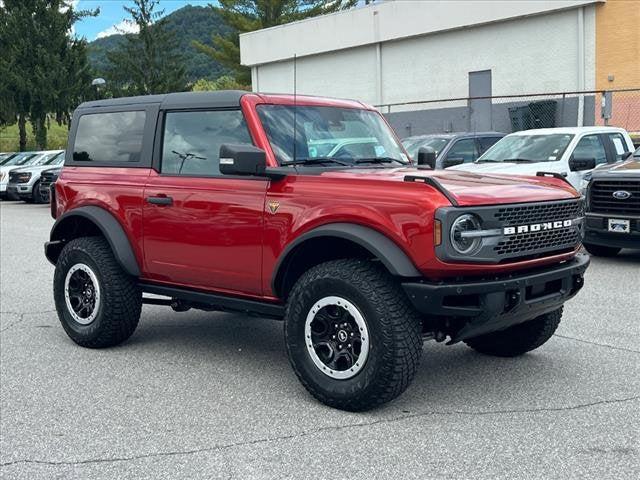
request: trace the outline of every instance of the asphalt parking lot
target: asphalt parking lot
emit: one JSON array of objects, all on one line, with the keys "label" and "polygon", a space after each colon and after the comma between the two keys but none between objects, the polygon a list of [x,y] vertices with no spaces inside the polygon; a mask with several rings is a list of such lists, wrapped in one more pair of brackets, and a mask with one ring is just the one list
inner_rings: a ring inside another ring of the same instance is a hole
[{"label": "asphalt parking lot", "polygon": [[144,306],[141,323],[133,337],[120,347],[100,351],[83,349],[70,342],[60,326],[54,310],[51,288],[53,268],[44,258],[42,246],[52,223],[47,206],[2,201],[0,205],[1,292],[0,305],[0,475],[2,479],[179,478],[523,478],[637,478],[640,466],[640,252],[623,251],[616,259],[593,259],[583,291],[566,306],[564,319],[556,336],[538,351],[517,359],[486,358],[461,345],[446,347],[430,342],[425,344],[423,362],[414,383],[400,399],[370,413],[354,414],[329,409],[313,400],[296,380],[285,356],[281,322],[205,312],[176,313],[164,307]]}]

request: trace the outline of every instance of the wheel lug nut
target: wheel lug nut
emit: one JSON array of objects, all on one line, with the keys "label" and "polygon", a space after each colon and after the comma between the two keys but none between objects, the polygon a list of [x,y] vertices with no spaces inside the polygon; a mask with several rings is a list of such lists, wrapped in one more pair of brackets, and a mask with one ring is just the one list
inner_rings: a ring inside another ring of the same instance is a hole
[{"label": "wheel lug nut", "polygon": [[342,349],[342,345],[340,343],[338,346],[339,349]]},{"label": "wheel lug nut", "polygon": [[350,336],[353,337],[354,335],[353,331],[352,333],[351,331]]},{"label": "wheel lug nut", "polygon": [[336,337],[335,335],[334,335],[332,335],[332,339],[334,339],[335,341]]},{"label": "wheel lug nut", "polygon": [[338,328],[338,324],[335,324],[334,327],[337,328]]},{"label": "wheel lug nut", "polygon": [[347,347],[350,348],[351,346],[351,344],[348,344]]}]

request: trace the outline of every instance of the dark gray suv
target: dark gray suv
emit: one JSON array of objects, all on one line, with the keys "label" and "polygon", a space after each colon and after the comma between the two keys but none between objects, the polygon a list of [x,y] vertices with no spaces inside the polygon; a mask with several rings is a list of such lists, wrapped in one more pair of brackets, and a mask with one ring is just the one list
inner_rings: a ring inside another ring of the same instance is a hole
[{"label": "dark gray suv", "polygon": [[436,169],[441,169],[460,164],[473,162],[489,148],[507,134],[496,132],[460,132],[456,133],[448,133],[421,135],[408,137],[402,140],[403,145],[413,160],[417,161],[419,149],[424,147],[434,149],[436,156]]}]

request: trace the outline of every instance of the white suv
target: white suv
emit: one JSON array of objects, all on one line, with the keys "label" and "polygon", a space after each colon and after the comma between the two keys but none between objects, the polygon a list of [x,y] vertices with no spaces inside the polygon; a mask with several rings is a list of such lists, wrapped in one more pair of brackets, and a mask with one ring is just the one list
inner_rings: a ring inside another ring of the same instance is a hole
[{"label": "white suv", "polygon": [[474,162],[451,167],[449,169],[469,171],[479,173],[491,173],[525,175],[535,175],[539,172],[560,173],[577,189],[581,190],[587,173],[600,164],[613,163],[626,157],[634,150],[632,141],[625,129],[610,127],[571,127],[527,130],[513,133],[501,139]]}]

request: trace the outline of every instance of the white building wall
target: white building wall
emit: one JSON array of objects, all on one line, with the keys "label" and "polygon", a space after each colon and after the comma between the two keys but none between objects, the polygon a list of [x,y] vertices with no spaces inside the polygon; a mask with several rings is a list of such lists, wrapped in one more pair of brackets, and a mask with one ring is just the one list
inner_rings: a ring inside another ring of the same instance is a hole
[{"label": "white building wall", "polygon": [[[377,104],[463,97],[468,96],[468,72],[482,70],[492,70],[492,89],[494,95],[522,94],[593,89],[595,76],[595,8],[593,4],[576,8],[453,30],[380,43],[380,66],[377,65],[377,44],[297,57],[297,93],[358,99],[373,104]],[[254,91],[293,93],[293,60],[284,61],[254,65]],[[583,36],[578,22],[583,21]],[[581,68],[585,71],[583,76],[578,75]],[[411,108],[426,108],[422,105]]]}]

